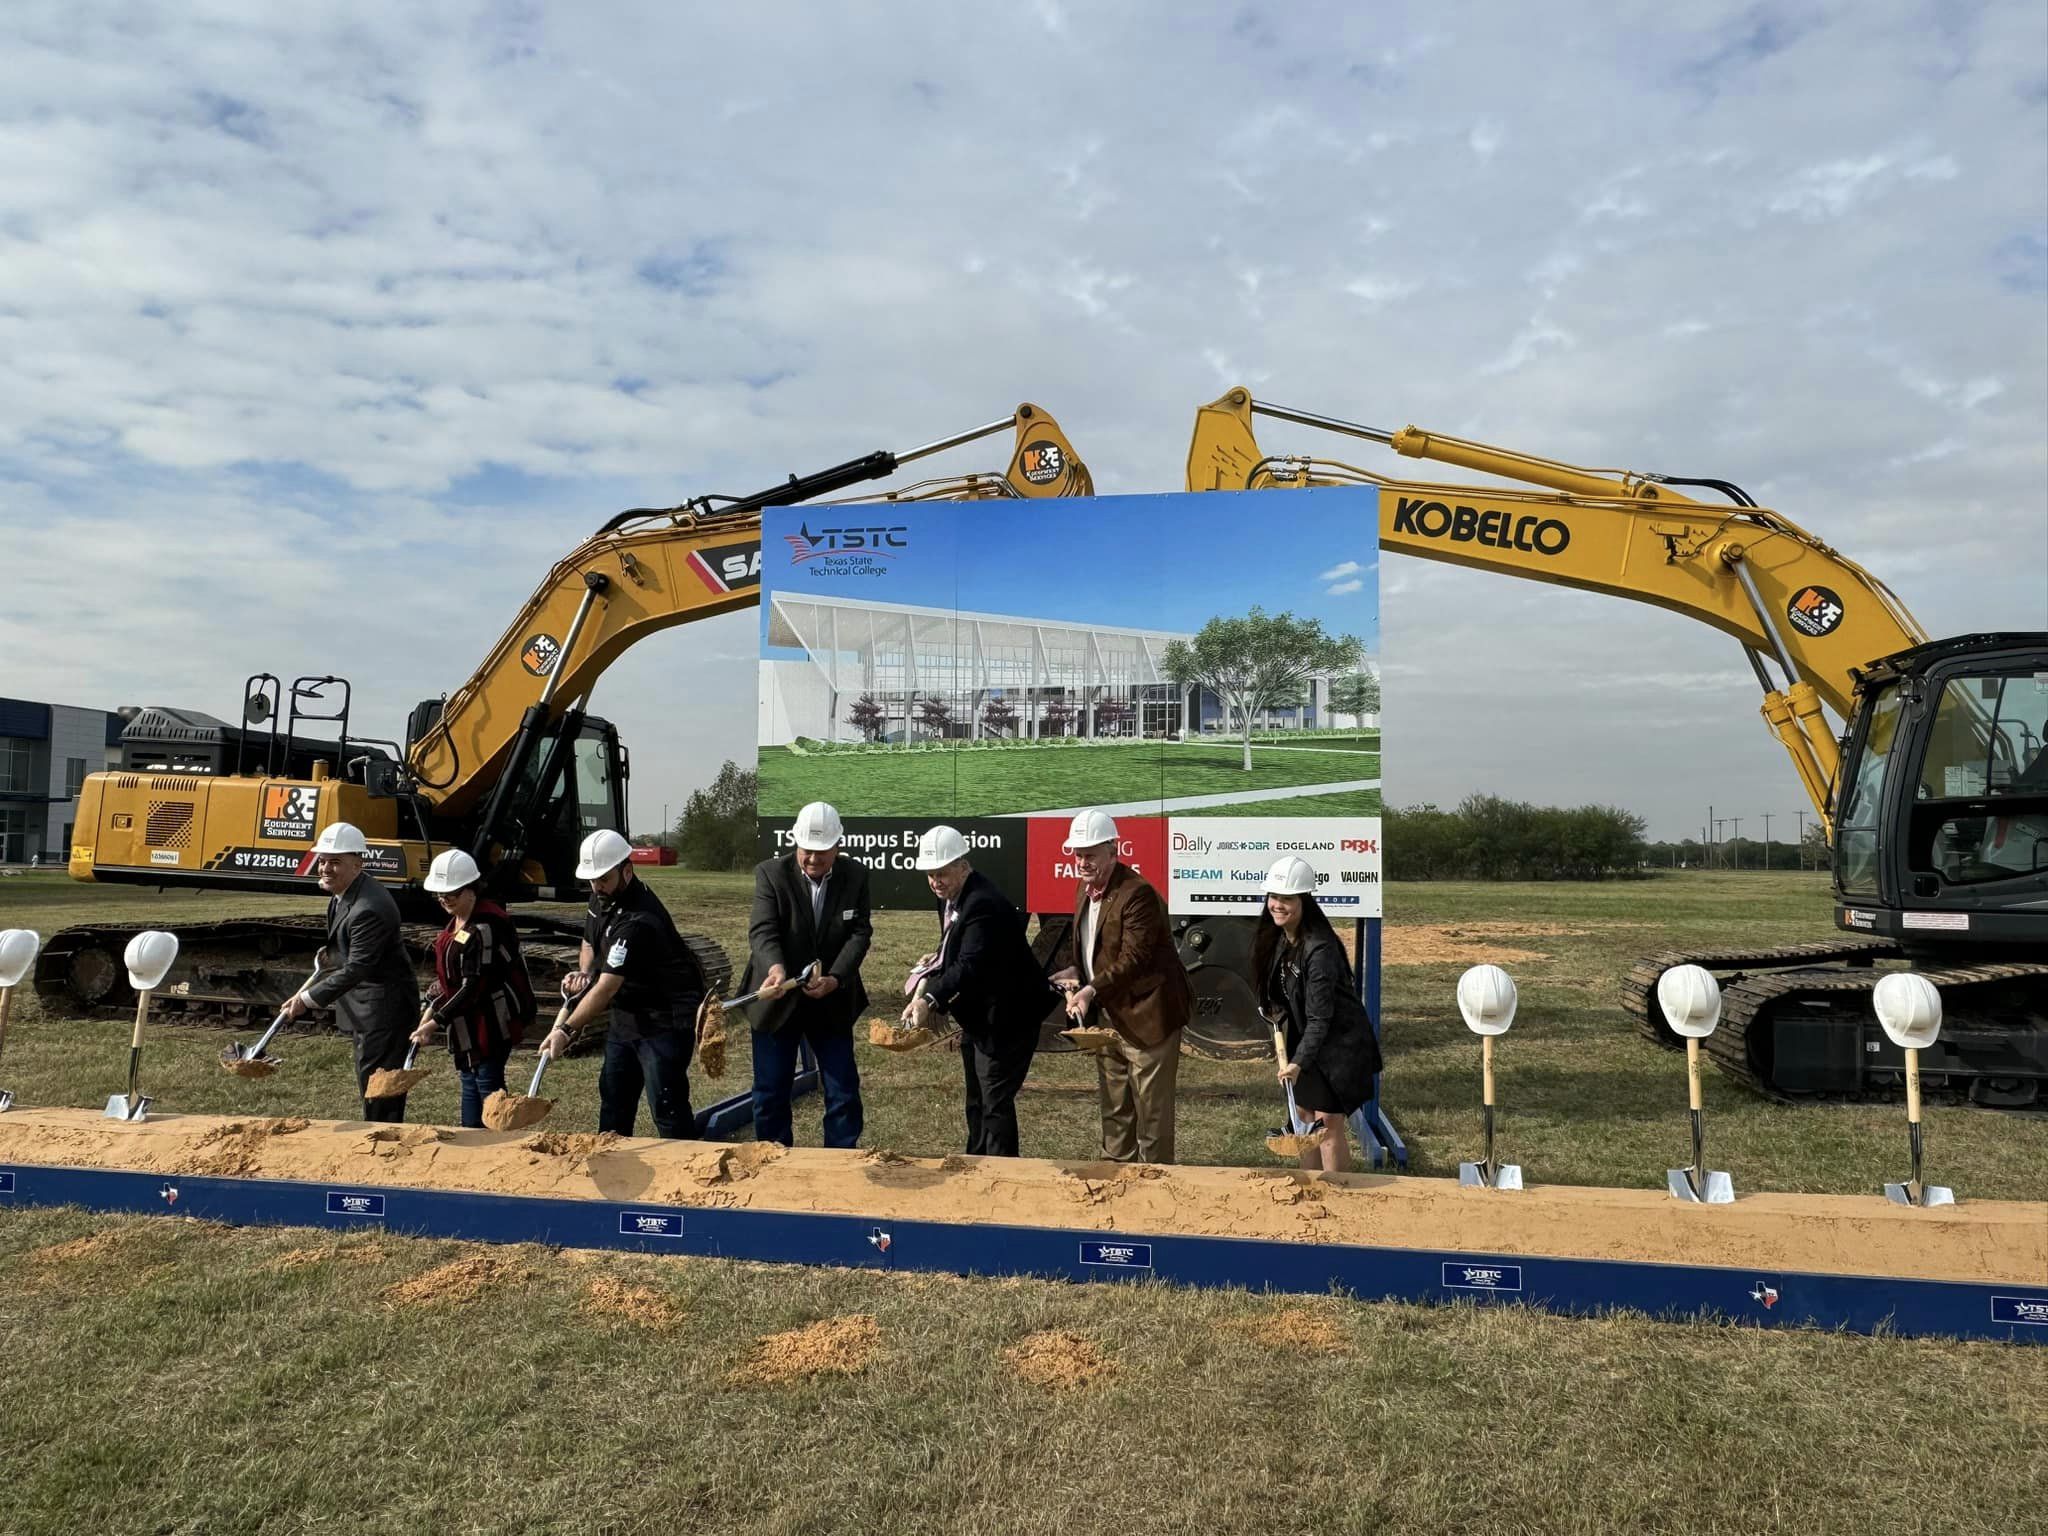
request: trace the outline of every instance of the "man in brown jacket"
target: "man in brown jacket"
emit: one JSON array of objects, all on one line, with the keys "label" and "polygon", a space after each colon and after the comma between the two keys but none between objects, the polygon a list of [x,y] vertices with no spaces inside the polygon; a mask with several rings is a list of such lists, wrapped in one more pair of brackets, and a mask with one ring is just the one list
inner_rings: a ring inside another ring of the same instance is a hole
[{"label": "man in brown jacket", "polygon": [[1075,816],[1064,849],[1074,860],[1081,883],[1073,925],[1072,966],[1054,979],[1070,991],[1066,1012],[1077,1023],[1107,1023],[1119,1037],[1098,1055],[1103,1154],[1107,1159],[1164,1164],[1174,1160],[1175,1097],[1181,1035],[1193,1012],[1193,992],[1172,941],[1164,900],[1148,882],[1117,858],[1117,828],[1109,814],[1095,809]]}]

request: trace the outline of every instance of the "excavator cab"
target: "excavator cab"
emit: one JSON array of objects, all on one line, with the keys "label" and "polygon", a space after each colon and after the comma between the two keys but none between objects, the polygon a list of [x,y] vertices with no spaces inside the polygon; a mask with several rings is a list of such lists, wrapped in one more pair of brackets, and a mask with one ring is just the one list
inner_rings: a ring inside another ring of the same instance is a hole
[{"label": "excavator cab", "polygon": [[1909,951],[1969,952],[1976,959],[2038,955],[2048,946],[2048,678],[2048,634],[1984,634],[1933,642],[1886,658],[1862,670],[1838,788],[1833,872],[1839,927],[1895,938]]}]

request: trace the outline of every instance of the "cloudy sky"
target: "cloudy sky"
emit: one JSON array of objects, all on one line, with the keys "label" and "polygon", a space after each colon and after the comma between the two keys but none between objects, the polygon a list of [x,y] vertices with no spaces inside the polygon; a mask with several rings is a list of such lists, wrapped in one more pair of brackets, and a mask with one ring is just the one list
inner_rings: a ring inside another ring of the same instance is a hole
[{"label": "cloudy sky", "polygon": [[[76,704],[181,703],[231,715],[246,672],[351,674],[364,729],[396,736],[411,701],[456,687],[551,561],[618,508],[750,489],[878,447],[903,448],[1040,401],[1062,421],[1106,493],[1178,489],[1193,409],[1237,382],[1289,405],[1392,427],[1407,422],[1587,463],[1732,479],[1888,578],[1932,633],[2048,623],[2048,15],[2039,1],[1748,5],[1008,5],[80,4],[13,0],[0,26],[0,690]],[[1791,816],[1802,801],[1735,644],[1684,619],[1614,601],[1394,558],[1383,569],[1391,800],[1449,802],[1474,789],[1636,807],[1660,834],[1696,830],[1706,813]],[[663,633],[612,670],[594,700],[632,742],[641,826],[752,746],[754,620],[740,616]],[[1269,450],[1345,447],[1271,423]],[[1001,468],[992,446],[955,453],[943,468]]]}]

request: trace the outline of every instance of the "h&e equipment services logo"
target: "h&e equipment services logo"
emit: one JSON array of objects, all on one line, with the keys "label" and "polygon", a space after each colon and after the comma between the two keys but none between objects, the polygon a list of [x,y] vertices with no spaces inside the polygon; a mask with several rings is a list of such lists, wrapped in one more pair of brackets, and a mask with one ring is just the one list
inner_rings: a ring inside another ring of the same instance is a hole
[{"label": "h&e equipment services logo", "polygon": [[560,642],[554,637],[545,633],[536,633],[527,640],[521,650],[519,659],[524,670],[536,677],[544,677],[552,670],[561,653]]}]

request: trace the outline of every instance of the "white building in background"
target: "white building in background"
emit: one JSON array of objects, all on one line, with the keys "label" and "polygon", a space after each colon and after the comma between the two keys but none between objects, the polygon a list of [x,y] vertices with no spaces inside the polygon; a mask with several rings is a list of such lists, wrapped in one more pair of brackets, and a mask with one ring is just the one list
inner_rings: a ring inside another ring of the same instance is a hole
[{"label": "white building in background", "polygon": [[[785,746],[800,737],[847,743],[867,738],[850,713],[864,697],[875,700],[879,739],[1072,736],[1172,737],[1227,728],[1219,700],[1205,690],[1182,689],[1163,674],[1166,646],[1191,634],[988,614],[845,598],[776,593],[769,598],[767,644],[803,652],[803,658],[762,662],[759,742]],[[1260,728],[1304,729],[1346,720],[1328,711],[1328,679],[1317,678],[1304,705],[1267,711]]]}]

